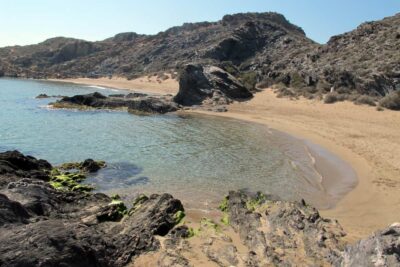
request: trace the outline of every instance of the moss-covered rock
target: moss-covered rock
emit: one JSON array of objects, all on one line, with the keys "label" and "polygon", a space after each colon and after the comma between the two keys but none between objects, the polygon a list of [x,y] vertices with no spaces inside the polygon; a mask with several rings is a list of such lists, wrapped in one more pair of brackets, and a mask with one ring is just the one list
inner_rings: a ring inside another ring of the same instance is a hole
[{"label": "moss-covered rock", "polygon": [[226,196],[221,203],[218,208],[223,212],[226,212],[228,209],[228,197]]},{"label": "moss-covered rock", "polygon": [[92,186],[88,185],[83,185],[79,183],[86,179],[85,175],[81,173],[72,173],[66,172],[62,173],[61,171],[54,171],[53,169],[52,173],[58,175],[52,175],[51,174],[49,183],[56,189],[58,190],[69,191],[74,191],[89,192],[93,190],[94,189]]},{"label": "moss-covered rock", "polygon": [[174,216],[174,217],[176,224],[178,224],[182,222],[185,216],[186,216],[184,211],[179,210],[179,211],[176,212]]},{"label": "moss-covered rock", "polygon": [[246,206],[249,211],[255,211],[261,204],[265,203],[266,199],[267,199],[265,195],[263,193],[259,192],[257,192],[256,196],[253,198],[252,198],[246,202]]},{"label": "moss-covered rock", "polygon": [[142,205],[144,203],[150,199],[146,196],[147,195],[141,194],[137,197],[136,197],[132,204],[132,208],[129,211],[129,215],[131,215],[137,211]]},{"label": "moss-covered rock", "polygon": [[54,188],[58,190],[69,191],[90,192],[95,188],[89,185],[84,185],[80,183],[86,179],[86,173],[93,172],[105,167],[106,165],[104,161],[95,161],[91,159],[88,159],[82,162],[72,162],[64,163],[56,167],[52,168],[49,172],[50,181],[49,182]]}]

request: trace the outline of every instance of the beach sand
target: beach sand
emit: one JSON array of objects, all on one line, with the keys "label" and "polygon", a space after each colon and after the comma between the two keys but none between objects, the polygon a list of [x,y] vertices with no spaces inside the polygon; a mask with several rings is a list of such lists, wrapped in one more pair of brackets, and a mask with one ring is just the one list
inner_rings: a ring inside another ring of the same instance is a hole
[{"label": "beach sand", "polygon": [[171,78],[169,74],[166,74],[169,78],[165,80],[160,79],[156,76],[144,76],[136,79],[128,80],[125,78],[120,77],[104,78],[106,77],[96,79],[90,78],[84,78],[62,79],[48,79],[48,81],[64,82],[71,83],[87,85],[93,85],[111,88],[129,90],[133,90],[137,92],[149,93],[156,94],[171,94],[175,95],[178,91],[179,86],[177,81]]},{"label": "beach sand", "polygon": [[259,93],[250,101],[232,104],[228,107],[229,111],[225,113],[220,113],[216,115],[245,120],[264,124],[270,127],[313,142],[332,152],[350,164],[356,172],[359,180],[357,187],[342,199],[334,209],[321,211],[322,215],[339,221],[348,234],[347,239],[351,242],[400,220],[400,156],[400,112],[387,110],[378,112],[374,107],[364,106],[359,106],[349,102],[344,102],[332,104],[325,104],[320,101],[303,99],[295,100],[279,98],[269,89]]},{"label": "beach sand", "polygon": [[[228,112],[220,113],[197,111],[201,113],[239,119],[264,124],[270,127],[310,141],[330,151],[351,165],[356,172],[359,180],[356,188],[344,197],[335,208],[329,210],[321,211],[322,215],[339,221],[348,235],[347,239],[351,242],[368,235],[375,231],[400,220],[400,146],[400,112],[387,110],[378,112],[374,107],[355,105],[349,102],[344,102],[332,104],[325,104],[320,101],[303,99],[297,100],[276,97],[272,90],[265,90],[256,94],[252,100],[233,104],[228,107]],[[123,78],[81,79],[62,80],[62,81],[124,89],[130,89],[144,92],[164,94],[175,94],[178,90],[178,82],[172,78],[158,83],[154,76],[152,80],[145,77],[129,81]],[[329,180],[324,182],[329,185]]]}]

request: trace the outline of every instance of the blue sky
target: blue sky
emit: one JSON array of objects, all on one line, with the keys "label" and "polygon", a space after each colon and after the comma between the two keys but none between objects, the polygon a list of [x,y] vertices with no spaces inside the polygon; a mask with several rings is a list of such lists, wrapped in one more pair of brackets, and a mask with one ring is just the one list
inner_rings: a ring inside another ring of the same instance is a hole
[{"label": "blue sky", "polygon": [[241,12],[258,12],[275,11],[283,14],[293,23],[302,27],[310,38],[323,44],[333,35],[342,33],[353,29],[362,22],[380,19],[400,12],[400,0],[168,0],[144,0],[140,1],[130,0],[0,0],[0,47],[17,44],[21,45],[37,43],[51,37],[60,36],[74,37],[89,40],[101,40],[120,32],[133,31],[140,33],[153,34],[173,26],[180,25],[185,22],[214,21],[219,20],[223,15]]}]

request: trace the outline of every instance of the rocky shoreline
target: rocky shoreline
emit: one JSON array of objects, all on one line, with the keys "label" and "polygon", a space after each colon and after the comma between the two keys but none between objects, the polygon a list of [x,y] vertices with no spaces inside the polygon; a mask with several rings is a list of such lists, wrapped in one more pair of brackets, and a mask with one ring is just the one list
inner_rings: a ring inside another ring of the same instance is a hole
[{"label": "rocky shoreline", "polygon": [[[189,64],[185,67],[180,77],[178,93],[174,96],[170,95],[152,95],[140,93],[117,94],[105,96],[97,92],[91,94],[81,95],[77,95],[70,97],[63,97],[50,105],[55,108],[90,109],[121,109],[136,114],[162,114],[176,111],[180,109],[198,108],[211,111],[220,112],[227,111],[226,106],[235,101],[243,101],[252,98],[253,94],[238,80],[230,74],[222,69],[215,66],[205,66]],[[45,94],[41,94],[36,98],[45,98]]]},{"label": "rocky shoreline", "polygon": [[[343,266],[397,266],[400,262],[400,224],[395,224],[353,245],[348,245],[343,239],[345,233],[337,221],[322,218],[318,211],[304,202],[286,202],[271,196],[231,191],[221,202],[219,219],[202,218],[198,224],[186,221],[184,208],[181,202],[168,194],[145,196],[140,194],[128,209],[118,196],[110,197],[101,193],[91,193],[89,188],[81,188],[75,184],[72,188],[66,176],[72,177],[103,168],[105,163],[88,160],[82,163],[66,164],[56,167],[44,160],[38,160],[15,151],[0,153],[0,244],[0,266],[133,266],[145,257],[150,257],[157,266],[197,266],[191,255],[202,255],[215,266],[263,266],[268,265],[291,266],[299,265],[316,266],[326,265]],[[238,236],[238,240],[232,240],[230,232]],[[79,178],[76,183],[82,186]]]}]

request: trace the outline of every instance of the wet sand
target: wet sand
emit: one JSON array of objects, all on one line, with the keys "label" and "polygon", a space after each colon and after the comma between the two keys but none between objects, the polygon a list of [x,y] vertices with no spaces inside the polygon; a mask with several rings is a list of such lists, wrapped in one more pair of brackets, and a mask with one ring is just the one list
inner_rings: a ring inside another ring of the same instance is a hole
[{"label": "wet sand", "polygon": [[[380,112],[373,107],[363,106],[358,106],[348,102],[336,103],[332,105],[324,104],[320,101],[302,99],[294,101],[287,99],[278,98],[270,89],[256,94],[252,100],[233,104],[228,107],[229,111],[225,113],[201,112],[210,115],[222,116],[260,123],[303,139],[311,141],[338,156],[353,167],[358,177],[358,184],[356,188],[344,197],[334,209],[326,210],[321,212],[323,216],[338,219],[348,234],[348,240],[353,241],[366,236],[377,230],[400,220],[398,215],[400,210],[400,161],[400,112],[387,110]],[[166,86],[161,83],[148,82],[145,77],[133,86],[124,85],[130,81],[115,81],[107,79],[107,84],[98,79],[83,79],[65,80],[68,82],[72,82],[126,89],[138,89],[138,91],[164,94],[178,92],[178,82],[170,79],[170,85]],[[325,180],[325,187],[329,188],[330,180]],[[321,167],[325,164],[322,159],[317,165]]]}]

